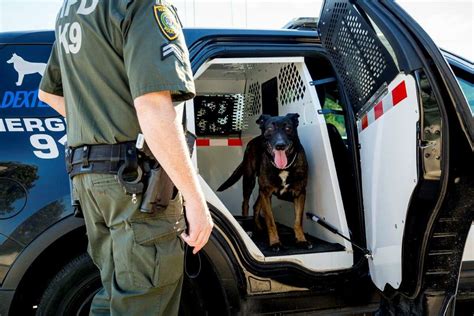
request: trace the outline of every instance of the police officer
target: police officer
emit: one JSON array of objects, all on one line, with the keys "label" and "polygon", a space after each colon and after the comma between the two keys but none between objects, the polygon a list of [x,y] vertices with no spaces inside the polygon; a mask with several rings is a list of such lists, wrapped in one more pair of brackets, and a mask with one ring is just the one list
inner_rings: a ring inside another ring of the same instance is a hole
[{"label": "police officer", "polygon": [[[70,149],[70,171],[73,176],[74,191],[82,206],[88,237],[88,252],[100,271],[103,287],[94,298],[91,307],[91,315],[177,315],[183,276],[183,239],[197,253],[207,242],[213,226],[212,220],[190,159],[181,124],[172,102],[188,100],[196,94],[188,52],[175,8],[161,0],[65,0],[57,17],[55,29],[56,39],[47,68],[40,86],[40,98],[68,119],[67,134]],[[140,212],[141,192],[130,192],[117,180],[120,167],[126,164],[134,178],[141,179],[140,156],[133,145],[139,133],[143,134],[154,157],[164,169],[180,192],[171,198],[165,209],[148,213]],[[183,233],[182,199],[186,202],[188,231]]]}]

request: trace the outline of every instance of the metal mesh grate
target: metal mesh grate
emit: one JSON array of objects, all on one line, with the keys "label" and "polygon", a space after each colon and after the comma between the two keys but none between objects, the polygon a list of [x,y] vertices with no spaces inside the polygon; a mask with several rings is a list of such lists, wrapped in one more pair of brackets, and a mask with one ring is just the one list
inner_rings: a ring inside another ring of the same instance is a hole
[{"label": "metal mesh grate", "polygon": [[194,100],[195,112],[195,119],[196,133],[198,136],[211,135],[226,135],[240,132],[243,127],[243,120],[244,98],[244,94],[233,94],[231,95],[204,95],[196,96]]},{"label": "metal mesh grate", "polygon": [[261,98],[261,87],[259,82],[258,81],[250,84],[248,88],[248,92],[246,94],[246,108],[248,115],[254,116],[260,114],[262,110],[261,107],[262,107]]},{"label": "metal mesh grate", "polygon": [[236,102],[234,105],[234,109],[232,119],[232,127],[234,131],[241,131],[243,130],[245,126],[244,121],[245,99],[244,95],[238,95],[238,99],[237,97]]},{"label": "metal mesh grate", "polygon": [[328,52],[333,64],[341,78],[345,89],[349,96],[351,103],[357,112],[377,90],[381,85],[394,79],[398,72],[392,58],[373,30],[352,4],[346,1],[334,1],[328,0],[325,4],[320,22],[321,41]]},{"label": "metal mesh grate", "polygon": [[282,67],[279,73],[278,78],[279,100],[280,105],[286,105],[303,99],[306,91],[306,87],[302,78],[295,64],[289,64],[289,65]]}]

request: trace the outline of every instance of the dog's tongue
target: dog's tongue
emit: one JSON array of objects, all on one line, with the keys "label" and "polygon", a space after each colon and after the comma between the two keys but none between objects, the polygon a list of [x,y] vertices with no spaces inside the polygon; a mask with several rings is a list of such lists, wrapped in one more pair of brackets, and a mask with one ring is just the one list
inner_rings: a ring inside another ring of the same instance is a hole
[{"label": "dog's tongue", "polygon": [[284,169],[287,165],[287,158],[286,154],[284,150],[274,150],[274,162],[277,168],[282,169]]}]

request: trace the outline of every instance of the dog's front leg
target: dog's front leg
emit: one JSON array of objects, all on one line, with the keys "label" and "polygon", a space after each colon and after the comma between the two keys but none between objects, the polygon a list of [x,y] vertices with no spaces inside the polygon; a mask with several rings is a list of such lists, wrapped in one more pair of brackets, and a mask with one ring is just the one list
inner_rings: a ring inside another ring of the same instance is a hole
[{"label": "dog's front leg", "polygon": [[281,242],[280,242],[276,225],[273,215],[271,205],[271,193],[264,192],[260,191],[260,203],[264,216],[268,234],[269,238],[269,244],[273,251],[278,252],[281,246]]},{"label": "dog's front leg", "polygon": [[306,240],[303,229],[303,217],[305,201],[305,193],[300,193],[294,200],[295,212],[295,216],[294,229],[296,240],[297,245],[299,248],[312,249],[312,244]]},{"label": "dog's front leg", "polygon": [[16,86],[21,86],[23,82],[24,76],[24,74],[20,72],[18,72],[18,81],[16,82]]}]

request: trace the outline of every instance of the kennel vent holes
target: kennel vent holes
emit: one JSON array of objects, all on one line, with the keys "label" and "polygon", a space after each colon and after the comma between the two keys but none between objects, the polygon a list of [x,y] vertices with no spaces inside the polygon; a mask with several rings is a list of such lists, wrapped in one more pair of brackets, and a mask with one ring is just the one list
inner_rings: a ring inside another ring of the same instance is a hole
[{"label": "kennel vent holes", "polygon": [[326,48],[348,94],[351,104],[355,106],[357,112],[385,82],[391,82],[399,72],[389,53],[373,29],[351,3],[335,1],[327,4],[320,20],[321,38],[323,44]]},{"label": "kennel vent holes", "polygon": [[295,64],[293,63],[286,66],[282,67],[278,75],[279,102],[282,106],[293,103],[299,101],[303,99],[306,91],[306,87],[302,78]]}]

